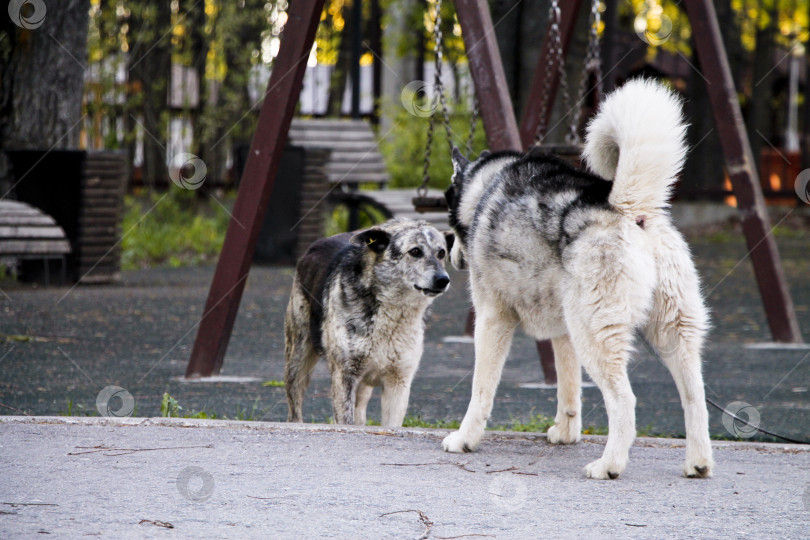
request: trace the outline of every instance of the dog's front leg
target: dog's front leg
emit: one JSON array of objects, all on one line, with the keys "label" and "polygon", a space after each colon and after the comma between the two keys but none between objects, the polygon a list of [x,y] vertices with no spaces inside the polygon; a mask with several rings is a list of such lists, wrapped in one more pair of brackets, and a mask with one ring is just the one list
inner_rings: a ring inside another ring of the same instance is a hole
[{"label": "dog's front leg", "polygon": [[397,381],[399,382],[384,382],[381,401],[382,415],[382,425],[386,427],[401,427],[406,413],[409,400],[410,384]]},{"label": "dog's front leg", "polygon": [[502,369],[511,345],[512,339],[518,320],[516,314],[508,308],[499,309],[494,305],[485,305],[480,308],[476,305],[475,346],[475,367],[473,379],[471,400],[464,418],[458,431],[447,436],[442,444],[444,450],[450,452],[469,452],[475,450],[483,436],[487,421],[492,410],[495,394],[501,377]]},{"label": "dog's front leg", "polygon": [[373,387],[362,382],[359,382],[356,394],[356,401],[354,417],[354,423],[357,425],[366,425],[367,419],[367,406],[373,391]]},{"label": "dog's front leg", "polygon": [[359,377],[343,369],[337,368],[332,370],[332,396],[334,417],[336,424],[355,424],[354,418],[356,398],[356,394],[360,381]]}]

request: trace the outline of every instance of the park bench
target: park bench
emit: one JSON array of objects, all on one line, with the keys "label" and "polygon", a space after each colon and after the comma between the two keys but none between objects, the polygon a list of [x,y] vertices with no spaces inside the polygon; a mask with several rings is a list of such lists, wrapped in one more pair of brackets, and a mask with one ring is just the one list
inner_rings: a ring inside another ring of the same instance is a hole
[{"label": "park bench", "polygon": [[63,229],[56,222],[53,218],[34,207],[22,202],[7,200],[0,200],[0,257],[11,257],[21,260],[43,260],[45,283],[47,287],[50,283],[49,260],[61,260],[61,283],[65,282],[66,257],[71,251],[71,247]]},{"label": "park bench", "polygon": [[[390,178],[378,147],[378,143],[369,123],[361,120],[296,119],[292,121],[289,133],[289,144],[307,149],[326,148],[331,151],[323,170],[331,190],[338,188],[348,194],[357,192],[360,184],[379,189],[367,189],[357,194],[358,204],[362,204],[369,198],[384,208],[394,217],[399,217],[424,220],[441,229],[449,229],[447,212],[427,213],[416,213],[411,201],[416,194],[415,189],[386,189]],[[312,198],[304,196],[302,200],[304,213],[311,208]],[[440,190],[431,190],[428,196],[442,196]],[[350,204],[351,198],[343,197],[341,203]],[[316,200],[321,198],[322,194],[318,192]]]}]

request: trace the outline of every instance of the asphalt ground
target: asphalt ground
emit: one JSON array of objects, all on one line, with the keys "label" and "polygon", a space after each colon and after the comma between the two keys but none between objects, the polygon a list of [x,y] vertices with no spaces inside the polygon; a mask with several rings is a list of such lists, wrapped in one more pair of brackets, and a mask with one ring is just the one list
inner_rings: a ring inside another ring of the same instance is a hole
[{"label": "asphalt ground", "polygon": [[[283,378],[283,318],[292,279],[292,267],[254,267],[251,271],[222,372],[220,382],[187,382],[182,380],[214,267],[125,271],[120,282],[114,285],[41,288],[15,283],[0,284],[0,411],[12,415],[98,415],[96,401],[103,389],[115,384],[132,394],[135,416],[159,416],[162,395],[167,391],[182,406],[181,415],[201,411],[218,418],[285,421],[287,410],[284,388],[264,385]],[[691,241],[712,315],[713,328],[703,356],[707,396],[723,408],[736,401],[751,405],[746,414],[757,414],[762,428],[796,439],[810,440],[810,348],[751,348],[771,338],[744,244],[740,241],[711,241],[693,237]],[[445,342],[445,337],[461,335],[469,303],[465,273],[451,272],[451,290],[436,300],[428,325],[424,356],[413,386],[408,414],[430,422],[461,419],[468,403],[474,358],[472,344]],[[497,396],[491,426],[530,422],[533,414],[555,415],[556,390],[545,386],[533,341],[518,331]],[[637,422],[641,434],[682,435],[683,417],[676,389],[665,367],[640,344],[629,374],[638,401]],[[810,241],[805,237],[781,236],[778,241],[800,324],[810,339]],[[317,367],[304,406],[305,420],[324,423],[331,417],[328,372],[323,361]],[[586,380],[583,395],[584,427],[605,428],[607,422],[600,392]],[[710,409],[712,435],[732,438],[719,410]],[[379,392],[370,402],[370,418],[379,419]]]}]

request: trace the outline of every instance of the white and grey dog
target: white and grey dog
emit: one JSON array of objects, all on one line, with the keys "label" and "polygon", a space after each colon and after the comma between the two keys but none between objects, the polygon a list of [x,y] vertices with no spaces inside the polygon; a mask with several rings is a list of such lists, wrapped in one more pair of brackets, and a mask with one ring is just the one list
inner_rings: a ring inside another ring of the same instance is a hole
[{"label": "white and grey dog", "polygon": [[451,233],[444,235],[427,223],[408,220],[392,220],[379,226],[353,234],[345,233],[314,242],[298,263],[285,320],[285,382],[289,407],[288,421],[301,423],[303,397],[319,355],[326,357],[332,376],[332,397],[335,421],[342,424],[365,425],[367,405],[374,386],[382,386],[382,425],[401,426],[408,404],[411,383],[422,356],[426,311],[435,298],[447,289],[450,280],[445,268],[446,255],[454,240]]},{"label": "white and grey dog", "polygon": [[606,98],[588,128],[583,157],[594,174],[579,171],[550,156],[513,153],[484,154],[471,163],[455,152],[453,185],[446,192],[456,239],[450,258],[455,266],[470,269],[470,287],[477,316],[475,328],[475,366],[471,401],[459,430],[444,438],[443,449],[452,452],[473,451],[481,441],[515,328],[519,325],[536,339],[552,339],[558,376],[558,406],[554,426],[547,431],[550,443],[576,443],[581,437],[581,365],[602,391],[608,416],[609,434],[603,456],[585,467],[588,478],[616,479],[627,466],[629,449],[635,437],[635,398],[626,372],[637,327],[658,348],[677,385],[685,413],[687,457],[682,471],[688,477],[711,477],[713,464],[701,367],[701,347],[709,324],[698,276],[687,245],[672,223],[667,209],[670,190],[686,158],[685,125],[680,101],[668,90],[650,81],[634,80]]}]

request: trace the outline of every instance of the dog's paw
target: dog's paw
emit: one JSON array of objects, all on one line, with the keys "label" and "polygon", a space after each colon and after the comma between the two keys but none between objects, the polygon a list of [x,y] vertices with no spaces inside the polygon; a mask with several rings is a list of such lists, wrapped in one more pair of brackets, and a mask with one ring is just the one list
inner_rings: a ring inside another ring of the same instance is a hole
[{"label": "dog's paw", "polygon": [[465,453],[474,451],[477,446],[477,443],[469,442],[461,431],[456,431],[445,437],[442,443],[442,447],[444,451],[454,453]]},{"label": "dog's paw", "polygon": [[683,471],[684,476],[688,478],[710,478],[713,473],[714,464],[711,459],[687,460],[684,462]]},{"label": "dog's paw", "polygon": [[605,458],[601,458],[585,466],[584,472],[588,478],[604,480],[611,479],[609,480],[617,479],[626,466],[608,462]]},{"label": "dog's paw", "polygon": [[562,424],[556,424],[550,427],[547,433],[547,439],[550,444],[573,444],[579,442],[581,438],[581,431],[577,425],[573,422],[567,422]]}]

